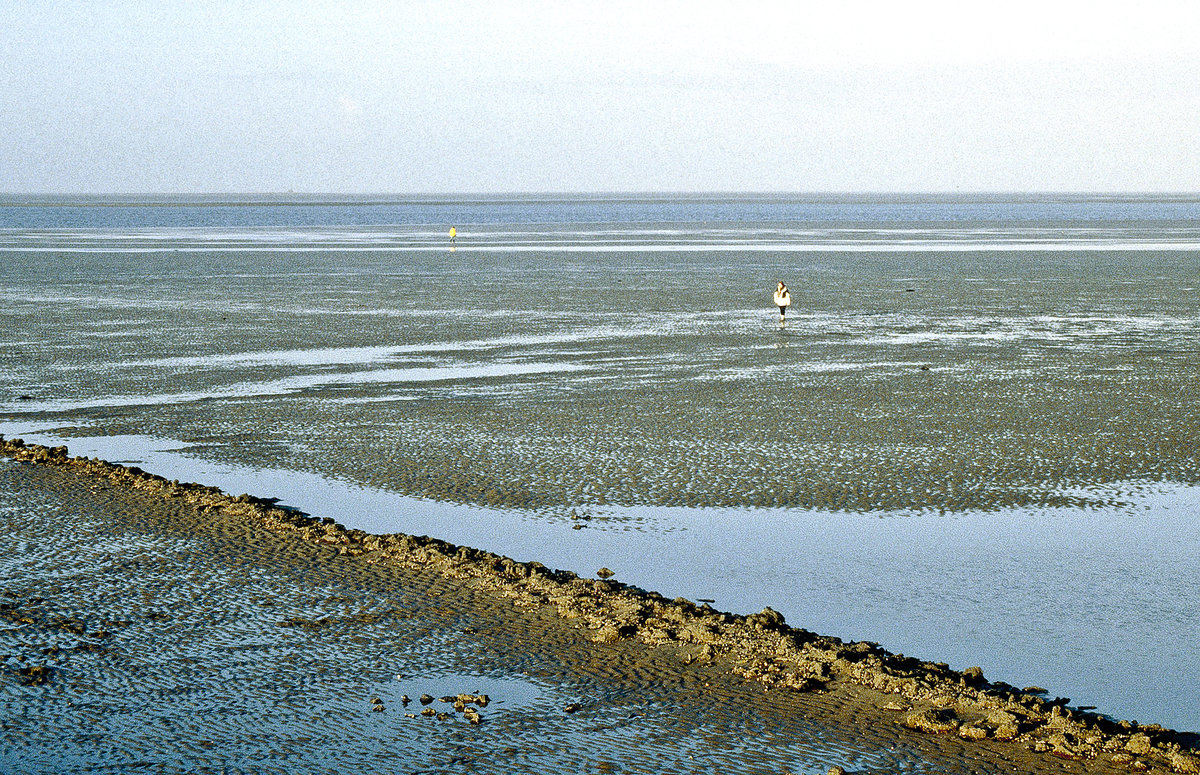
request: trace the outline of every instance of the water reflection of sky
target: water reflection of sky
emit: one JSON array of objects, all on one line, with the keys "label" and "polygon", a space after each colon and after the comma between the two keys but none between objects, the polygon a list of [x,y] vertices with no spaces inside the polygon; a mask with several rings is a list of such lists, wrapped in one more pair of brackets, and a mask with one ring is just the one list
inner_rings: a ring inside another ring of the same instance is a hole
[{"label": "water reflection of sky", "polygon": [[728,250],[801,252],[834,250],[846,252],[905,251],[967,251],[1200,250],[1200,229],[1190,226],[1100,224],[1051,227],[1027,223],[985,224],[936,228],[888,227],[840,227],[820,228],[756,222],[732,225],[678,224],[670,229],[661,224],[597,224],[589,228],[557,228],[547,224],[535,229],[506,228],[480,224],[462,228],[453,247],[442,228],[387,226],[281,228],[172,228],[166,227],[51,230],[43,229],[0,229],[0,250],[12,253],[112,253],[240,251],[287,253],[398,250],[430,252],[481,251],[512,253],[552,250],[575,253],[598,253],[628,251],[687,252]]},{"label": "water reflection of sky", "polygon": [[[7,401],[0,402],[0,413],[81,411],[106,407],[164,406],[205,401],[293,395],[305,391],[374,387],[388,395],[356,396],[355,400],[388,400],[409,395],[407,387],[430,388],[451,381],[467,392],[483,389],[470,383],[504,381],[509,390],[521,391],[521,377],[557,374],[581,384],[618,378],[629,387],[678,378],[701,382],[741,382],[840,373],[903,374],[923,363],[928,370],[976,373],[978,365],[959,356],[1000,345],[1015,347],[1022,360],[1051,370],[1065,347],[1079,352],[1119,352],[1136,340],[1158,348],[1188,343],[1200,332],[1200,320],[1170,315],[961,315],[876,314],[815,312],[790,315],[786,328],[763,340],[763,310],[734,309],[664,316],[638,314],[606,315],[601,320],[562,325],[529,312],[524,321],[534,332],[451,339],[433,327],[424,340],[407,344],[253,350],[145,358],[61,357],[41,365],[39,375],[21,362],[20,351],[46,345],[20,336],[1,345],[18,355],[0,366],[0,376],[14,383]],[[55,347],[61,352],[83,352],[89,336],[113,337],[119,333],[103,323],[99,332],[85,330]],[[796,345],[795,357],[767,360],[755,354]],[[267,367],[281,372],[273,379],[260,379]],[[946,362],[937,352],[961,354]],[[445,309],[439,316],[450,320],[455,313]],[[54,396],[46,395],[46,384],[53,384]]]},{"label": "water reflection of sky", "polygon": [[990,678],[1022,685],[1037,684],[1116,716],[1200,730],[1196,676],[1200,671],[1200,600],[1194,596],[1194,580],[1200,577],[1200,488],[1128,483],[1115,488],[1128,507],[1031,509],[961,513],[849,514],[776,509],[704,509],[608,506],[577,510],[578,521],[563,513],[481,508],[421,500],[295,471],[247,468],[204,460],[178,442],[135,436],[68,438],[10,423],[0,425],[0,433],[46,444],[68,443],[71,453],[134,464],[164,476],[215,485],[231,493],[286,494],[286,504],[366,531],[423,534],[589,575],[602,565],[613,569],[620,580],[673,597],[714,599],[718,608],[746,614],[768,605],[784,613],[792,624],[839,637],[877,641],[890,649],[963,667],[979,664]]},{"label": "water reflection of sky", "polygon": [[44,412],[59,413],[106,407],[150,406],[179,404],[218,399],[234,399],[288,395],[309,389],[374,384],[401,385],[508,377],[577,371],[587,367],[565,363],[510,363],[499,362],[479,365],[459,364],[431,367],[391,368],[292,376],[275,380],[251,382],[238,382],[207,391],[187,391],[171,393],[115,395],[82,400],[65,399],[44,401],[26,400],[0,405],[0,412]]}]

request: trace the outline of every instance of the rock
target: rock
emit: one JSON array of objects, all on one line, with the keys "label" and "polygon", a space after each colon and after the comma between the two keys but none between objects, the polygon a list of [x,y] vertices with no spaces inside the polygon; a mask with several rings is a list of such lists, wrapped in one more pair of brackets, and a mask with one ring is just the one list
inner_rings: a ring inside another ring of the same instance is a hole
[{"label": "rock", "polygon": [[1017,725],[1021,719],[1017,715],[1003,710],[997,709],[989,712],[986,717],[987,722],[994,725]]},{"label": "rock", "polygon": [[834,765],[829,768],[827,775],[846,775],[846,771],[840,766]]},{"label": "rock", "polygon": [[407,694],[403,694],[401,698],[402,705],[406,706],[412,702],[411,698]]},{"label": "rock", "polygon": [[606,567],[602,567],[596,571],[596,575],[602,579],[607,579],[612,577],[615,575],[614,572]]},{"label": "rock", "polygon": [[824,688],[824,683],[813,678],[794,675],[788,678],[779,680],[782,685],[796,692],[804,692],[813,691]]},{"label": "rock", "polygon": [[566,713],[571,714],[576,712],[582,708],[581,704],[575,703],[571,703],[564,707],[563,710]]},{"label": "rock", "polygon": [[962,676],[963,681],[969,686],[976,686],[985,682],[985,680],[982,668],[975,666],[969,667],[963,671]]},{"label": "rock", "polygon": [[20,668],[16,671],[20,678],[20,682],[28,686],[40,686],[48,683],[51,679],[53,672],[53,668],[46,666],[32,665]]},{"label": "rock", "polygon": [[1185,775],[1200,775],[1200,757],[1179,752],[1171,752],[1169,755],[1169,761],[1172,768],[1175,772]]},{"label": "rock", "polygon": [[892,711],[901,712],[909,710],[909,705],[895,701],[882,705],[882,709]]},{"label": "rock", "polygon": [[434,698],[430,695],[426,694],[422,694],[419,699],[420,703],[423,705],[427,705],[433,702]]},{"label": "rock", "polygon": [[426,708],[421,711],[421,716],[433,717],[436,713],[435,709],[430,708]]},{"label": "rock", "polygon": [[1152,746],[1152,742],[1148,735],[1141,733],[1133,734],[1125,747],[1126,750],[1135,755],[1142,756],[1150,753]]},{"label": "rock", "polygon": [[620,630],[614,625],[606,625],[593,632],[590,637],[593,642],[600,643],[612,643],[620,640]]},{"label": "rock", "polygon": [[1051,748],[1052,753],[1061,758],[1076,759],[1080,758],[1081,753],[1077,745],[1064,734],[1059,732],[1050,735],[1047,740]]},{"label": "rock", "polygon": [[901,722],[905,727],[932,734],[937,734],[956,731],[959,726],[956,715],[953,710],[946,708],[938,708],[908,713]]},{"label": "rock", "polygon": [[766,606],[760,613],[750,615],[746,617],[747,624],[753,625],[771,630],[780,629],[785,625],[785,620],[782,614]]},{"label": "rock", "polygon": [[961,738],[972,740],[982,740],[988,738],[988,732],[985,728],[971,724],[965,724],[959,728],[958,732]]},{"label": "rock", "polygon": [[1020,731],[1020,718],[1014,714],[1001,710],[993,710],[986,716],[985,721],[994,728],[994,734],[997,739],[1004,740],[1011,740],[1016,738]]},{"label": "rock", "polygon": [[994,736],[999,740],[1015,740],[1020,734],[1020,728],[1014,724],[1010,726],[997,726],[994,731]]}]

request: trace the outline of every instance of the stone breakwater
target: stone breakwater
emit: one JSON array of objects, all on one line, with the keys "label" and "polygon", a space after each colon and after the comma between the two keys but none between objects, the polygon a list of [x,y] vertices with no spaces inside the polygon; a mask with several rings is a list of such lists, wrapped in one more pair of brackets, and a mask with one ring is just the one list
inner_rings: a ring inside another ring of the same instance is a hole
[{"label": "stone breakwater", "polygon": [[22,462],[68,467],[81,474],[167,498],[180,499],[203,513],[237,515],[268,531],[295,535],[343,555],[360,556],[365,562],[390,562],[413,568],[431,568],[451,578],[471,580],[525,608],[552,606],[558,615],[586,628],[595,642],[635,639],[649,645],[673,647],[683,664],[716,664],[776,690],[821,693],[846,684],[872,692],[881,707],[896,712],[898,724],[926,733],[956,735],[966,739],[1006,739],[1034,750],[1076,760],[1101,758],[1134,771],[1169,769],[1178,773],[1200,774],[1200,752],[1196,751],[1197,736],[1110,718],[1069,707],[1066,698],[1048,699],[1040,691],[987,681],[979,667],[957,672],[946,665],[893,654],[870,642],[848,643],[787,625],[782,615],[768,608],[748,616],[731,615],[681,598],[672,599],[609,579],[589,579],[535,562],[527,563],[428,537],[400,534],[374,535],[277,506],[274,501],[246,495],[232,496],[213,487],[170,480],[141,470],[91,458],[69,457],[67,447],[46,447],[0,436],[0,453]]}]

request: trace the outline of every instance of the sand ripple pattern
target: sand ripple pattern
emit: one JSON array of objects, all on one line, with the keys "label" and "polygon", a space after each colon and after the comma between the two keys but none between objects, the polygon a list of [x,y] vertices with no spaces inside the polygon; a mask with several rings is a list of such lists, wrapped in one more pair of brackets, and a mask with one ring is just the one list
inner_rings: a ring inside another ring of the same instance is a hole
[{"label": "sand ripple pattern", "polygon": [[[1194,252],[1123,251],[829,254],[784,257],[733,251],[684,257],[636,252],[580,256],[552,251],[511,256],[444,254],[223,253],[217,248],[182,261],[168,254],[85,254],[69,259],[25,257],[5,265],[0,302],[0,417],[95,424],[108,432],[182,439],[207,457],[274,468],[303,469],[410,495],[480,505],[556,509],[624,505],[788,507],[851,511],[998,509],[1017,506],[1110,506],[1136,501],[1112,496],[1112,485],[1200,481],[1200,420],[1193,410],[1200,371],[1200,322]],[[787,328],[777,330],[767,292],[780,277],[792,280],[796,301]]]},{"label": "sand ripple pattern", "polygon": [[[253,533],[235,519],[209,520],[178,504],[6,460],[0,462],[0,600],[5,617],[0,632],[0,770],[25,773],[115,772],[295,773],[300,772],[579,772],[650,773],[751,772],[824,773],[833,763],[861,773],[1010,772],[1022,750],[1009,746],[966,743],[911,735],[814,695],[764,694],[760,686],[737,684],[724,673],[682,670],[635,643],[592,644],[570,626],[538,611],[518,614],[509,604],[436,575],[368,564],[312,545]],[[446,719],[405,716],[423,706],[401,704],[402,694],[455,692],[488,692],[480,726],[451,711]],[[47,680],[32,682],[19,671],[33,665],[49,669]]]}]

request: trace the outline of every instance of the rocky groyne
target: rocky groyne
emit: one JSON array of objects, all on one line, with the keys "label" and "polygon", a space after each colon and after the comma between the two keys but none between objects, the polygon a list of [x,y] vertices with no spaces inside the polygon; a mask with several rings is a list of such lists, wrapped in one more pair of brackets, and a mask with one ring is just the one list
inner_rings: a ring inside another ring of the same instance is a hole
[{"label": "rocky groyne", "polygon": [[897,723],[921,732],[973,739],[1000,739],[1067,759],[1101,759],[1136,771],[1167,770],[1182,773],[1200,774],[1196,735],[1113,719],[1072,707],[1064,698],[1051,699],[1041,691],[988,681],[978,667],[959,672],[945,665],[890,653],[874,643],[851,643],[788,626],[780,614],[768,608],[748,616],[731,615],[681,598],[672,600],[609,578],[589,578],[426,537],[401,534],[373,535],[280,507],[272,500],[245,495],[233,496],[213,487],[167,479],[145,471],[92,458],[71,457],[64,446],[48,447],[0,438],[0,453],[22,462],[71,468],[78,474],[187,503],[214,518],[239,517],[266,531],[290,534],[343,555],[358,556],[365,562],[390,562],[409,567],[432,568],[448,577],[470,580],[511,599],[517,607],[548,607],[587,630],[592,640],[603,643],[626,639],[673,648],[683,664],[713,663],[780,691],[825,692],[849,684],[874,694],[880,706],[895,712]]}]

